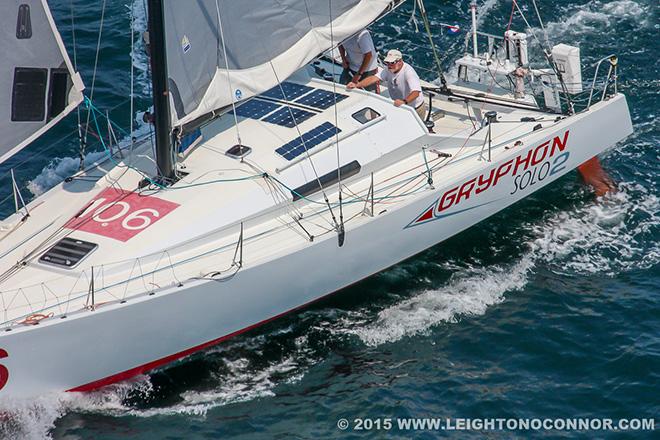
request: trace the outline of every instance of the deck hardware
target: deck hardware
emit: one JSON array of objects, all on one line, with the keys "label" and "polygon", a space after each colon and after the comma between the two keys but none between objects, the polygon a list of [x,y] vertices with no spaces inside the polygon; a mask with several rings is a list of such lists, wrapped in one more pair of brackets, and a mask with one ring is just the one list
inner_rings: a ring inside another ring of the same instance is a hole
[{"label": "deck hardware", "polygon": [[343,246],[345,239],[345,230],[343,222],[339,224],[338,229],[338,246],[341,247]]},{"label": "deck hardware", "polygon": [[430,152],[433,153],[437,155],[437,158],[448,158],[452,157],[452,154],[440,151],[441,150],[435,149],[429,149]]},{"label": "deck hardware", "polygon": [[[22,209],[26,210],[25,211],[24,215],[21,221],[25,221],[30,215],[30,213],[24,200],[21,193],[15,178],[14,170],[13,167],[10,171],[12,182],[12,187],[15,205],[15,212],[18,213]],[[21,206],[22,204],[22,208],[19,206],[19,202]]]},{"label": "deck hardware", "polygon": [[426,146],[423,146],[422,149],[423,157],[426,168],[427,174],[427,182],[429,186],[430,189],[434,189],[433,184],[432,172],[429,166],[426,155]]},{"label": "deck hardware", "polygon": [[239,159],[242,161],[244,157],[251,153],[252,149],[251,147],[239,144],[236,144],[230,148],[226,151],[225,155],[234,159]]},{"label": "deck hardware", "polygon": [[[367,195],[365,199],[365,205],[362,214],[372,217],[374,216],[374,186],[373,171],[371,174],[371,181],[369,189]],[[370,206],[370,208],[367,207]]]},{"label": "deck hardware", "polygon": [[492,143],[492,124],[496,122],[497,112],[493,111],[489,111],[484,114],[488,129],[479,156],[479,160],[484,159],[483,154],[486,145],[488,145],[488,157],[487,161],[490,162],[492,161],[491,151]]},{"label": "deck hardware", "polygon": [[[92,265],[91,270],[91,275],[89,287],[88,292],[88,299],[87,303],[90,310],[95,310],[95,295],[94,274],[94,268]],[[89,301],[89,300],[91,297],[91,305]]]},{"label": "deck hardware", "polygon": [[433,130],[435,123],[432,119],[433,109],[433,98],[435,95],[433,92],[429,91],[428,93],[429,99],[428,110],[426,118],[424,122],[425,125],[429,133],[434,133]]},{"label": "deck hardware", "polygon": [[[243,239],[244,225],[242,221],[240,224],[240,233],[236,248],[234,253],[233,260],[231,266],[236,266],[239,268],[241,268],[243,264]],[[238,261],[236,260],[238,255]]]}]

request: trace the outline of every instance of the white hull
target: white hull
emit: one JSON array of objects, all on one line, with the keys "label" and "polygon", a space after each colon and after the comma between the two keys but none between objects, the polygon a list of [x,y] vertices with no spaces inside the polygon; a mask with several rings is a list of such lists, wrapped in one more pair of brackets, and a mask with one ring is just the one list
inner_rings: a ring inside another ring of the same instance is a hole
[{"label": "white hull", "polygon": [[[444,183],[441,175],[434,176],[436,189],[423,192],[354,227],[348,224],[345,244],[339,249],[336,234],[327,234],[303,245],[299,249],[241,268],[234,277],[222,282],[204,279],[185,281],[182,287],[161,288],[151,296],[144,294],[125,303],[114,302],[90,311],[69,314],[65,319],[54,318],[43,320],[39,325],[16,327],[11,331],[0,333],[0,347],[7,355],[0,363],[9,375],[0,395],[31,395],[64,390],[88,390],[144,372],[179,358],[310,303],[410,257],[485,219],[555,180],[629,135],[632,130],[625,97],[618,95],[612,99],[593,106],[590,111],[570,117],[545,130],[525,136],[523,146],[500,152],[493,156],[493,162],[474,172]],[[410,226],[453,187],[459,186],[549,141],[551,146],[556,137],[562,138],[569,132],[565,147],[529,169],[531,176],[523,178],[523,169],[503,175],[496,184],[477,194],[473,191],[432,220]]]}]

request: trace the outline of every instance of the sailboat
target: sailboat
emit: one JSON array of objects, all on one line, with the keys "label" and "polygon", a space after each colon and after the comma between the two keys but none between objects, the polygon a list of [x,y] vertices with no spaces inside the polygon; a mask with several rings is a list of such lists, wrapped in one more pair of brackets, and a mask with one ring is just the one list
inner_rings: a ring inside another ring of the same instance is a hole
[{"label": "sailboat", "polygon": [[[614,55],[599,61],[592,82],[583,81],[579,49],[563,44],[544,48],[547,68],[537,68],[528,58],[528,42],[539,38],[509,29],[501,36],[478,31],[476,5],[472,5],[471,47],[456,61],[457,79],[422,83],[429,114],[422,119],[411,106],[394,106],[385,86],[378,94],[338,84],[341,68],[331,52],[338,44],[399,7],[400,0],[214,1],[148,0],[150,61],[153,91],[156,160],[150,159],[151,139],[135,142],[128,157],[109,150],[106,159],[75,174],[27,204],[15,184],[16,212],[0,223],[0,396],[29,396],[58,391],[90,391],[158,368],[301,308],[429,248],[506,208],[587,162],[633,132],[625,96],[616,90],[617,61]],[[6,50],[0,72],[2,78],[0,120],[0,160],[6,161],[81,104],[91,109],[91,124],[102,125],[68,56],[45,0],[20,0],[0,3],[0,38]],[[415,0],[427,31],[435,64],[441,68],[423,1]]]}]

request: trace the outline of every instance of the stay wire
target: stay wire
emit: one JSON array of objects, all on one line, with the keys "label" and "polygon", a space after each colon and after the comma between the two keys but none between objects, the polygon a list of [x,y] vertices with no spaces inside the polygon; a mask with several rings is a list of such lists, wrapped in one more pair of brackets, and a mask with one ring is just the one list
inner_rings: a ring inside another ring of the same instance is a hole
[{"label": "stay wire", "polygon": [[[96,78],[99,58],[100,52],[100,48],[103,30],[105,13],[106,9],[106,1],[108,0],[103,0],[102,7],[99,29],[97,41],[96,51],[92,79],[90,94],[90,101],[93,100],[94,95]],[[89,110],[87,114],[85,132],[83,138],[83,142],[81,146],[81,169],[83,168],[84,156],[84,149],[86,145],[89,128],[90,117],[92,117]]]},{"label": "stay wire", "polygon": [[546,46],[549,47],[550,45],[547,31],[545,27],[539,11],[539,9],[537,5],[536,0],[532,0],[533,5],[542,30],[544,34],[544,38]]},{"label": "stay wire", "polygon": [[[70,0],[70,9],[71,29],[72,39],[73,53],[74,69],[77,73],[78,70],[77,61],[77,47],[75,25],[75,18],[73,0]],[[81,123],[82,122],[81,115],[81,110],[79,105],[76,109],[77,117],[77,129],[79,145],[79,155],[80,163],[79,167],[81,170],[84,165],[84,151],[85,147],[83,142],[81,128],[82,130]]]},{"label": "stay wire", "polygon": [[[342,182],[341,169],[340,150],[338,122],[337,95],[335,74],[336,64],[332,62],[332,78],[334,107],[335,129],[336,156],[337,160],[338,197],[339,203],[339,228],[338,233],[343,234],[344,230],[343,203],[342,205]],[[332,8],[332,0],[329,0],[329,13],[330,25],[331,47],[334,47],[334,32]]]},{"label": "stay wire", "polygon": [[134,37],[135,30],[134,28],[135,24],[134,15],[135,3],[131,1],[130,10],[130,23],[131,47],[130,86],[130,111],[129,115],[130,119],[130,155],[131,161],[133,156],[132,154],[134,146],[134,72],[135,46],[135,35]]},{"label": "stay wire", "polygon": [[[287,105],[288,110],[291,117],[294,122],[298,137],[301,141],[305,152],[306,158],[309,162],[315,177],[315,179],[320,189],[324,199],[324,201],[328,208],[335,226],[339,231],[339,225],[324,187],[320,179],[315,165],[312,159],[308,148],[299,126],[290,106]],[[282,86],[278,75],[271,60],[269,63],[275,77],[284,100],[288,102],[288,99]]]},{"label": "stay wire", "polygon": [[574,111],[573,104],[562,76],[553,62],[551,54],[546,47],[540,40],[537,36],[532,27],[526,18],[518,3],[514,0],[513,4],[514,4],[524,22],[531,33],[533,37],[537,42],[541,48],[544,55],[548,63],[553,70],[555,74],[559,81],[566,98],[568,101],[569,113],[573,115]]},{"label": "stay wire", "polygon": [[236,131],[238,146],[243,146],[242,142],[238,122],[236,108],[236,99],[237,97],[233,90],[233,87],[231,81],[231,75],[229,71],[229,60],[227,54],[222,22],[218,0],[215,1],[216,6],[216,10],[222,46],[223,55],[225,59],[225,65],[227,73],[227,79],[229,91],[229,94],[231,98],[232,111],[234,119],[234,123]]}]

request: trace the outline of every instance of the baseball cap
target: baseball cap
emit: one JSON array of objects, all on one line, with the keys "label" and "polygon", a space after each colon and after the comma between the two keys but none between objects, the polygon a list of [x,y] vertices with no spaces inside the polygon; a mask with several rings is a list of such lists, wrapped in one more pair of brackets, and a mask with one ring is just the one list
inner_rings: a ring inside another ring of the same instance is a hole
[{"label": "baseball cap", "polygon": [[392,63],[402,59],[402,54],[399,50],[393,49],[388,51],[386,56],[384,60],[385,63]]}]

